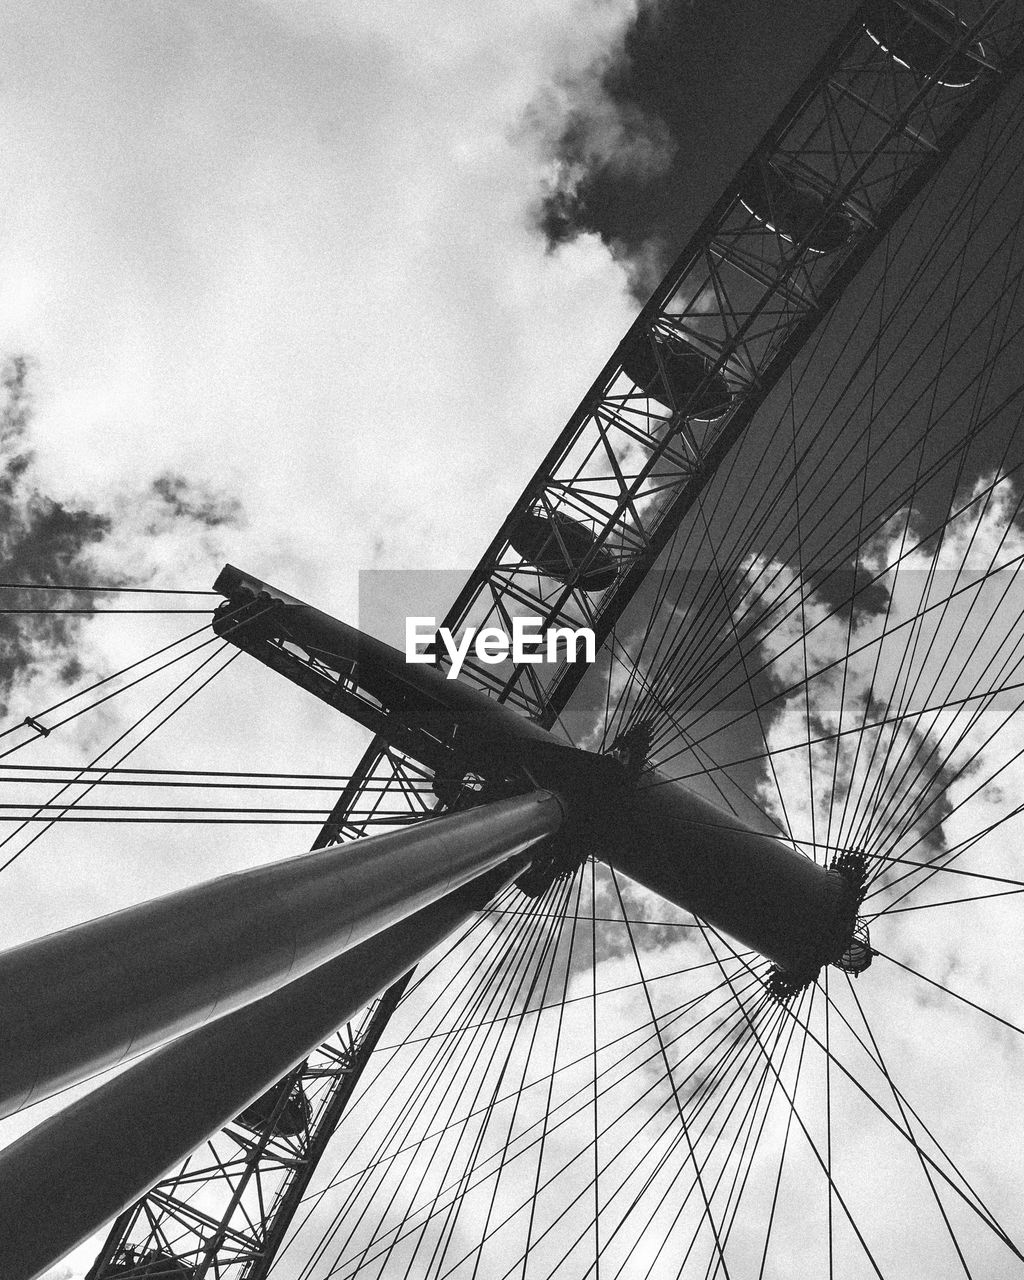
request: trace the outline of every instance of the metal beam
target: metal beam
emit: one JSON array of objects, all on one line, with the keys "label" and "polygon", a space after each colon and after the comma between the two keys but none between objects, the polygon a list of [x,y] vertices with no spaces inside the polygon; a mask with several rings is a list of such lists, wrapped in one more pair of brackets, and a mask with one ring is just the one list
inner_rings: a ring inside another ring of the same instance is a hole
[{"label": "metal beam", "polygon": [[[526,859],[520,856],[509,866],[497,868],[266,997],[175,1040],[46,1121],[0,1153],[0,1249],[4,1280],[33,1280],[149,1188],[213,1132],[222,1127],[376,995],[467,921],[522,869]],[[550,813],[552,805],[533,805]]]},{"label": "metal beam", "polygon": [[808,981],[843,948],[853,931],[857,902],[846,881],[767,833],[757,831],[678,783],[647,772],[634,787],[619,760],[568,747],[539,725],[525,719],[483,693],[428,666],[406,663],[402,653],[251,575],[227,565],[214,585],[229,593],[226,617],[236,618],[248,606],[261,618],[259,634],[240,628],[227,637],[267,662],[272,652],[288,657],[279,670],[302,684],[306,667],[297,650],[350,673],[353,683],[371,692],[381,716],[404,742],[418,727],[417,716],[430,715],[435,726],[444,718],[446,736],[462,752],[471,743],[468,759],[451,752],[452,761],[499,782],[518,775],[520,784],[552,788],[566,797],[571,811],[575,855],[592,854],[775,962],[796,981]]},{"label": "metal beam", "polygon": [[511,709],[481,698],[477,691],[428,664],[407,664],[404,653],[274,586],[229,564],[224,566],[213,587],[227,598],[213,619],[215,632],[436,771],[457,767],[491,773],[513,769],[523,740],[550,741],[546,733]]},{"label": "metal beam", "polygon": [[652,770],[642,776],[625,819],[600,855],[616,869],[771,960],[798,983],[814,980],[822,966],[840,956],[854,929],[858,900],[856,891],[843,876],[798,853],[777,838],[751,830],[735,816]]},{"label": "metal beam", "polygon": [[0,1066],[0,1114],[7,1114],[162,1041],[269,993],[503,862],[549,838],[562,824],[566,807],[557,795],[537,791],[332,849],[322,850],[216,879],[65,930],[0,954],[0,1020],[5,1047]]}]

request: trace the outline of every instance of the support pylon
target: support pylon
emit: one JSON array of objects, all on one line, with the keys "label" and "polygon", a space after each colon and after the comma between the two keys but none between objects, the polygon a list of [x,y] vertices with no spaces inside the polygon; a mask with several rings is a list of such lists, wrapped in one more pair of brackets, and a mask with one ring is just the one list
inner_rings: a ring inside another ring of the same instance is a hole
[{"label": "support pylon", "polygon": [[221,1128],[373,998],[467,921],[521,870],[526,860],[521,856],[475,880],[276,992],[177,1039],[46,1121],[0,1153],[0,1256],[4,1280],[33,1280],[153,1185],[212,1133]]},{"label": "support pylon", "polygon": [[563,801],[549,792],[531,792],[412,827],[219,878],[39,939],[0,955],[0,1021],[5,1046],[0,1061],[0,1114],[8,1114],[162,1041],[266,995],[485,872],[549,838],[563,824]]}]

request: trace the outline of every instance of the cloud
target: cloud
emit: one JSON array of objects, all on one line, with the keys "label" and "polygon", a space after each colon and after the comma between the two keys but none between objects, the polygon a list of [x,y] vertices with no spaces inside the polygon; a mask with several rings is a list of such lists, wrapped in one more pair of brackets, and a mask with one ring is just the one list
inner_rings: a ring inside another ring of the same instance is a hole
[{"label": "cloud", "polygon": [[[670,169],[678,147],[671,129],[654,105],[642,97],[638,85],[649,48],[645,34],[664,7],[647,6],[620,35],[585,68],[544,88],[524,113],[523,128],[534,135],[550,159],[534,217],[551,250],[595,231],[629,270],[632,291],[642,301],[665,269],[663,246],[644,224],[644,209]],[[621,205],[631,205],[633,217],[622,217]]]},{"label": "cloud", "polygon": [[243,506],[238,498],[215,493],[206,486],[193,484],[180,474],[166,472],[155,479],[151,487],[153,493],[167,509],[165,520],[185,517],[211,529],[224,525],[239,525]]},{"label": "cloud", "polygon": [[[546,163],[522,136],[517,121],[553,70],[588,60],[630,6],[542,0],[494,12],[485,24],[467,0],[441,20],[416,3],[374,6],[209,3],[195,10],[87,10],[16,2],[6,24],[11,73],[0,87],[12,132],[6,177],[18,193],[0,250],[7,349],[33,353],[32,486],[66,511],[95,513],[105,535],[91,546],[89,568],[107,584],[125,576],[151,586],[206,588],[226,558],[343,617],[355,618],[357,570],[366,567],[471,566],[634,313],[622,271],[595,236],[548,255],[529,215]],[[3,947],[219,874],[304,850],[318,827],[58,824],[4,872]],[[335,712],[243,656],[130,758],[141,767],[344,772],[361,756],[367,736]],[[82,763],[131,727],[185,672],[178,666],[28,748],[20,759]],[[83,667],[106,675],[204,624],[202,615],[90,619],[72,649]],[[37,711],[65,692],[44,662],[36,679],[16,685],[21,714]],[[5,1143],[58,1105],[61,1099],[3,1123]],[[253,804],[253,792],[193,794],[193,803]]]},{"label": "cloud", "polygon": [[[356,569],[369,566],[425,568],[472,563],[632,316],[622,272],[595,236],[547,256],[528,216],[547,164],[516,122],[558,69],[582,67],[626,21],[632,6],[571,0],[515,7],[483,24],[470,4],[441,24],[398,2],[343,17],[330,5],[242,7],[219,0],[188,17],[134,9],[118,16],[33,4],[11,20],[15,74],[2,91],[15,115],[10,180],[23,193],[2,251],[12,341],[39,357],[37,454],[50,491],[69,500],[109,500],[166,473],[240,497],[249,513],[243,564],[306,597],[354,602]],[[500,467],[494,467],[493,439],[509,442]],[[199,572],[209,581],[219,566],[207,560]]]},{"label": "cloud", "polygon": [[655,179],[669,168],[676,147],[663,120],[645,115],[634,103],[617,104],[610,95],[606,81],[610,58],[603,65],[593,66],[572,82],[549,88],[526,112],[525,127],[537,133],[553,154],[552,169],[538,213],[539,224],[551,247],[575,238],[586,229],[596,229],[589,204],[602,182],[627,182],[641,184]]},{"label": "cloud", "polygon": [[[940,851],[948,838],[946,821],[978,780],[997,770],[1014,731],[1001,723],[1006,718],[1006,699],[985,704],[976,695],[1010,682],[1019,667],[1019,588],[1016,577],[1024,547],[1024,534],[1014,520],[1020,503],[1012,481],[989,473],[953,504],[958,514],[939,535],[926,536],[923,519],[911,510],[898,511],[865,546],[860,567],[876,579],[840,609],[785,564],[753,556],[746,561],[746,615],[756,626],[775,690],[790,691],[771,705],[766,743],[778,753],[760,788],[762,802],[804,842],[829,831],[832,844],[850,843],[890,856],[924,858]],[[809,736],[823,741],[792,751]]]},{"label": "cloud", "polygon": [[[172,555],[177,544],[194,547],[197,533],[206,538],[206,554],[213,552],[213,531],[242,524],[241,502],[172,472],[159,476],[141,492],[114,493],[104,502],[78,504],[56,498],[44,490],[33,437],[35,364],[27,357],[18,355],[7,360],[0,375],[0,525],[0,543],[7,586],[3,593],[3,608],[12,611],[0,618],[0,712],[6,720],[14,706],[30,708],[44,686],[51,699],[59,687],[67,692],[83,683],[88,672],[102,664],[102,657],[91,642],[90,619],[82,612],[116,605],[117,595],[69,588],[80,587],[127,587],[162,582],[169,559],[179,571],[188,554]],[[20,583],[61,588],[46,591],[18,589]]]},{"label": "cloud", "polygon": [[[31,402],[28,359],[19,355],[7,361],[0,376],[3,397],[0,412],[0,544],[6,580],[10,583],[69,584],[88,583],[93,574],[93,550],[110,532],[110,517],[94,510],[62,504],[39,491],[34,479],[35,459],[30,440]],[[84,620],[71,614],[47,613],[46,609],[90,607],[86,596],[61,590],[47,593],[6,590],[3,594],[5,610],[43,610],[22,615],[12,612],[0,619],[0,714],[6,717],[13,688],[40,675],[44,668],[64,686],[80,680],[84,669],[78,653]]]},{"label": "cloud", "polygon": [[[549,166],[535,221],[552,248],[587,234],[597,234],[627,271],[634,297],[644,303],[705,212],[752,149],[775,101],[780,107],[830,35],[830,23],[823,24],[820,7],[747,5],[741,22],[722,24],[709,18],[710,0],[681,3],[639,0],[629,23],[584,67],[562,77],[537,97],[524,117],[549,156]],[[774,25],[773,58],[765,59],[762,21]],[[837,6],[828,15],[838,25],[847,6]],[[751,111],[752,85],[756,85],[757,111]]]},{"label": "cloud", "polygon": [[[635,312],[635,296],[743,157],[771,110],[771,83],[793,82],[793,59],[814,55],[807,38],[757,80],[757,111],[742,62],[713,59],[678,78],[683,123],[611,95],[606,71],[625,49],[635,5],[535,0],[487,14],[462,0],[444,18],[414,0],[370,6],[210,3],[190,9],[71,7],[36,2],[12,9],[8,107],[12,201],[2,255],[12,346],[38,354],[33,484],[59,507],[110,523],[88,550],[98,573],[131,573],[144,582],[203,587],[226,557],[343,616],[354,616],[356,569],[472,563]],[[117,840],[69,824],[7,873],[5,939],[30,936],[199,879],[304,847],[304,829],[137,829]],[[364,740],[336,715],[243,658],[147,750],[146,765],[343,771],[357,758]],[[909,1085],[936,1096],[956,1121],[955,1078],[970,1073],[969,1044],[952,1018],[937,1028],[947,1051],[937,1081],[929,1059]],[[114,664],[171,638],[171,623],[134,622],[117,633],[89,623],[89,645]],[[914,1001],[878,983],[903,1065],[913,1073]],[[578,223],[573,238],[545,239],[534,220],[545,182]],[[610,925],[598,935],[600,981],[629,977],[632,958]],[[850,1107],[849,1149],[867,1169],[888,1143]],[[671,967],[689,948],[666,930],[645,930],[644,965]],[[702,114],[708,79],[733,70],[734,87],[712,107],[727,119],[717,132]],[[636,1027],[647,1026],[642,994],[634,990],[615,1012]],[[728,39],[728,57],[759,40],[754,16]],[[802,732],[802,703],[791,701],[771,733]],[[590,1009],[581,1001],[567,1026],[584,1046]],[[792,1196],[791,1241],[804,1240],[803,1196]],[[821,627],[820,660],[843,648],[839,630]],[[799,24],[818,7],[798,4],[772,21]],[[654,912],[639,891],[625,889],[628,909]],[[836,710],[824,697],[811,714],[829,726]],[[888,585],[902,615],[913,611],[912,597]],[[52,743],[73,759],[87,736]],[[955,813],[943,823],[947,841],[960,839]],[[918,753],[928,747],[927,727],[907,742]],[[883,696],[857,668],[862,695]],[[812,799],[792,777],[794,806]],[[655,998],[679,1002],[666,980]],[[686,19],[691,6],[662,6]],[[631,138],[640,160],[623,160]],[[819,14],[810,31],[827,39]]]}]

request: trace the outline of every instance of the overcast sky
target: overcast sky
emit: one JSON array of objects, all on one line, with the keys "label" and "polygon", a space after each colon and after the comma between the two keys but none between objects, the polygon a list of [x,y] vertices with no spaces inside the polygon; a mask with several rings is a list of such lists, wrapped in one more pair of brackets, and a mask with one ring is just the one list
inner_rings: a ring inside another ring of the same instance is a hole
[{"label": "overcast sky", "polygon": [[[0,19],[7,189],[0,242],[0,355],[25,357],[26,410],[7,454],[26,458],[6,502],[10,580],[27,581],[56,562],[43,532],[69,520],[84,549],[62,562],[103,579],[207,589],[225,559],[345,618],[355,619],[360,569],[470,568],[655,281],[851,6],[843,3],[826,18],[807,0],[786,7],[706,1],[644,6],[638,29],[634,0],[537,0],[486,10],[466,0],[431,7],[415,0],[170,4],[8,2]],[[308,843],[303,828],[140,830],[69,825],[30,849],[4,873],[3,946],[221,871],[292,852]],[[242,659],[143,755],[152,766],[348,772],[365,739],[342,719]],[[75,682],[135,660],[204,621],[201,616],[112,618],[34,637],[5,693],[12,722],[63,697]],[[148,684],[134,701],[70,724],[45,759],[84,761],[154,701]],[[883,1007],[890,1018],[912,1018],[914,1001],[895,991]],[[54,679],[53,652],[83,664],[65,683]],[[46,1109],[0,1124],[0,1139],[16,1136]],[[84,1275],[85,1249],[52,1278]],[[796,775],[788,784],[792,808],[809,808]],[[988,1081],[992,1097],[1012,1078],[1005,1063]],[[990,514],[988,528],[1012,523],[1008,505]],[[671,43],[683,61],[667,70],[659,52]],[[790,721],[780,714],[771,745],[784,744]]]}]

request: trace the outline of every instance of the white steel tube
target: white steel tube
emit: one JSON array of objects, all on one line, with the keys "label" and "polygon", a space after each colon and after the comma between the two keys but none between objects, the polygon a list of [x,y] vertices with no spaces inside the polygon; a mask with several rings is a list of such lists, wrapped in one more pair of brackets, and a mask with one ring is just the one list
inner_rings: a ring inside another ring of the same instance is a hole
[{"label": "white steel tube", "polygon": [[565,818],[563,802],[552,792],[536,791],[388,833],[226,876],[56,933],[0,955],[0,1115],[5,1115],[142,1050],[269,993],[553,834]]},{"label": "white steel tube", "polygon": [[198,1144],[229,1122],[374,997],[462,925],[525,866],[523,858],[457,890],[285,987],[166,1045],[29,1132],[0,1153],[0,1268],[4,1280],[33,1280],[175,1168]]}]

